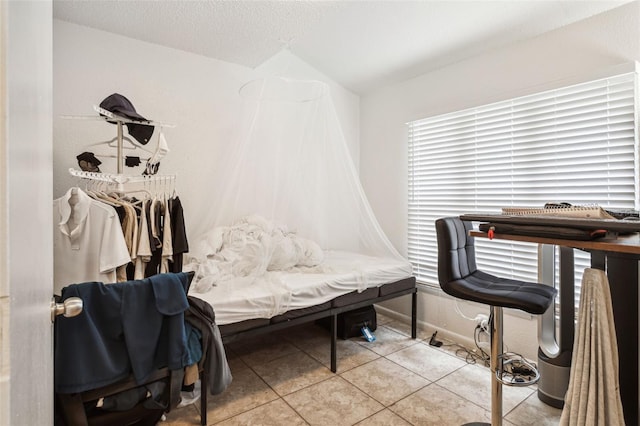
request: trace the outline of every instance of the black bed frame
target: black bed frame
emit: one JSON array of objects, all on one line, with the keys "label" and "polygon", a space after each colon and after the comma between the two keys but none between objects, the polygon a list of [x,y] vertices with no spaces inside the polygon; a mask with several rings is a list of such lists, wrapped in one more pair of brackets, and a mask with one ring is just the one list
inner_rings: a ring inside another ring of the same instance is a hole
[{"label": "black bed frame", "polygon": [[[236,331],[225,331],[225,326],[220,327],[223,343],[230,343],[242,339],[260,335],[325,318],[330,316],[331,352],[331,371],[335,373],[337,369],[337,322],[338,314],[364,307],[406,295],[412,294],[411,321],[411,338],[416,340],[417,334],[417,289],[415,285],[415,277],[413,277],[413,286],[383,295],[369,298],[337,307],[333,307],[302,315],[284,321],[265,324]],[[200,404],[201,425],[207,425],[207,377],[205,372],[201,370],[201,399]]]},{"label": "black bed frame", "polygon": [[275,323],[271,323],[248,329],[235,332],[225,333],[223,328],[221,331],[223,343],[230,343],[243,338],[251,337],[283,329],[324,318],[330,317],[331,351],[331,371],[335,373],[337,370],[337,358],[336,354],[337,344],[337,320],[338,314],[399,297],[410,294],[412,295],[411,332],[411,338],[415,339],[417,335],[417,287],[398,291],[383,296],[379,296],[343,306],[330,308],[284,321]]}]

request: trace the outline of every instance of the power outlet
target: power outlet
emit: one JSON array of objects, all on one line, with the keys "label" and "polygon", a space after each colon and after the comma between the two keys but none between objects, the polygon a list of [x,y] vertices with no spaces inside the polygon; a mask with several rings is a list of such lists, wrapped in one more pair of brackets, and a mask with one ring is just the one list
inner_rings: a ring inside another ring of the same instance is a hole
[{"label": "power outlet", "polygon": [[481,328],[485,332],[489,333],[488,324],[489,317],[487,315],[483,314],[479,314],[475,316],[476,326]]}]

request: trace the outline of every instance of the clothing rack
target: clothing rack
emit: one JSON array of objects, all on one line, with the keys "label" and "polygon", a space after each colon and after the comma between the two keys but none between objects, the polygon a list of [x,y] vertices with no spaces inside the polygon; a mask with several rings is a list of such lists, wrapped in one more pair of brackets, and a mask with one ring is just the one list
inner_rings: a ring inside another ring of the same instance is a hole
[{"label": "clothing rack", "polygon": [[176,175],[144,175],[138,176],[117,174],[101,173],[85,171],[70,168],[69,173],[73,176],[90,181],[106,183],[108,189],[123,193],[138,192],[155,192],[159,189],[170,190],[162,192],[175,192],[175,185]]},{"label": "clothing rack", "polygon": [[123,142],[123,124],[131,123],[136,124],[160,127],[174,128],[176,126],[172,124],[163,123],[152,121],[144,121],[128,119],[128,118],[117,115],[94,104],[93,109],[101,115],[99,116],[74,116],[64,115],[60,118],[67,119],[100,120],[101,121],[115,122],[117,129],[117,156],[117,173],[122,174],[124,167]]}]

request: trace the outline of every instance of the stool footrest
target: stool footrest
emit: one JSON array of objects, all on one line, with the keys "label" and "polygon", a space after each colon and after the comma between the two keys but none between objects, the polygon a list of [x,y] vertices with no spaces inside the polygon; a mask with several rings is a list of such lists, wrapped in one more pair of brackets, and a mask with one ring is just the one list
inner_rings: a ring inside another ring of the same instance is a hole
[{"label": "stool footrest", "polygon": [[521,358],[517,359],[504,359],[504,355],[500,355],[501,361],[502,369],[496,370],[495,374],[498,381],[505,385],[510,386],[522,387],[532,385],[538,382],[540,378],[539,372],[536,366],[529,362]]}]

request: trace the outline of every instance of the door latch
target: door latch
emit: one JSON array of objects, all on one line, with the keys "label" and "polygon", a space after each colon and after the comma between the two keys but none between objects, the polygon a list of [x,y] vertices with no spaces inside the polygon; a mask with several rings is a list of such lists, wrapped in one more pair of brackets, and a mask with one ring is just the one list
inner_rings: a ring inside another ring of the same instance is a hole
[{"label": "door latch", "polygon": [[51,322],[54,323],[56,315],[63,315],[66,317],[73,317],[78,315],[82,312],[83,308],[83,302],[81,298],[77,297],[70,297],[62,303],[56,303],[54,298],[52,298],[51,303]]}]

